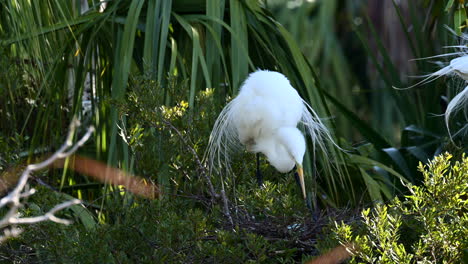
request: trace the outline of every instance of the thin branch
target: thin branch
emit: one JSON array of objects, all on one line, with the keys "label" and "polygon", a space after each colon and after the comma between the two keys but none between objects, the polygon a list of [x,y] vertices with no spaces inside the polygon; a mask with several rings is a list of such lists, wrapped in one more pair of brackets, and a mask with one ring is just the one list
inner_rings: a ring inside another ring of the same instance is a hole
[{"label": "thin branch", "polygon": [[58,223],[64,224],[66,225],[71,224],[71,220],[63,219],[59,218],[54,215],[57,212],[76,204],[81,204],[81,201],[77,199],[74,199],[57,205],[45,214],[41,216],[31,217],[19,218],[15,218],[10,220],[10,224],[29,224],[36,223],[49,220]]},{"label": "thin branch", "polygon": [[191,152],[195,159],[199,168],[199,171],[200,175],[206,179],[209,189],[211,197],[215,198],[219,198],[219,196],[215,191],[212,183],[210,178],[206,172],[206,169],[204,165],[203,165],[196,152],[191,145],[187,141],[180,131],[175,127],[167,120],[166,119],[162,119],[163,123],[171,129],[177,134],[184,144],[189,151]]}]

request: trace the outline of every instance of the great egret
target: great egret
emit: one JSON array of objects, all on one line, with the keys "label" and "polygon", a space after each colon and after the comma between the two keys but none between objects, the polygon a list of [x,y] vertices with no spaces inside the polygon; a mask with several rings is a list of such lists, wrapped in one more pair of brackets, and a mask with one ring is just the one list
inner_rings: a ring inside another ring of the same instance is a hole
[{"label": "great egret", "polygon": [[306,142],[304,136],[297,126],[303,124],[307,133],[311,136],[313,147],[318,147],[326,153],[325,140],[333,140],[329,132],[313,109],[302,99],[284,75],[278,72],[263,70],[259,70],[250,74],[241,87],[239,93],[222,111],[216,121],[211,134],[207,153],[211,168],[226,168],[230,172],[230,152],[237,146],[244,145],[248,152],[264,154],[271,165],[283,174],[290,171],[296,166],[302,192],[305,200],[306,196],[302,163],[306,149]]}]

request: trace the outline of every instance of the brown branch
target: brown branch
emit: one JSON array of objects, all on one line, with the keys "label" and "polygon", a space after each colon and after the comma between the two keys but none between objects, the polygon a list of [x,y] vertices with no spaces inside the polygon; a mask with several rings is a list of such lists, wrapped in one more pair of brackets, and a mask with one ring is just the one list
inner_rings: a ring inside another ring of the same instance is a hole
[{"label": "brown branch", "polygon": [[[154,199],[160,196],[161,192],[160,188],[156,185],[151,183],[145,183],[143,178],[139,177],[116,168],[111,167],[104,163],[99,161],[77,155],[73,155],[70,159],[68,166],[71,169],[82,174],[84,174],[102,182],[108,182],[114,185],[123,185],[128,191],[146,198]],[[65,159],[55,161],[52,165],[53,168],[63,168]]]},{"label": "brown branch", "polygon": [[352,251],[354,251],[354,247],[356,247],[352,244],[347,244],[345,245],[341,245],[318,257],[308,262],[305,263],[308,264],[337,264],[341,263],[352,256],[351,250]]}]

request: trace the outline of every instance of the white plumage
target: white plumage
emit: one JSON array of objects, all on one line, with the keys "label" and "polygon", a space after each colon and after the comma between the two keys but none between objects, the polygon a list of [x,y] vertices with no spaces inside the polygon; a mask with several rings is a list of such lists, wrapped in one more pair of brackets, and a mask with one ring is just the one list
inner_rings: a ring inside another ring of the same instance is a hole
[{"label": "white plumage", "polygon": [[[447,106],[445,114],[445,120],[447,128],[449,127],[449,121],[451,113],[457,112],[458,110],[462,109],[468,105],[468,86],[467,86],[452,99]],[[468,84],[468,55],[465,55],[451,60],[450,65],[444,68],[449,67],[451,69]]]},{"label": "white plumage", "polygon": [[271,165],[280,172],[285,173],[291,171],[296,164],[300,178],[303,195],[306,196],[302,171],[302,163],[306,148],[305,139],[301,131],[297,128],[298,124],[302,123],[312,138],[313,143],[325,151],[324,140],[333,140],[328,131],[312,108],[304,102],[285,76],[277,72],[260,70],[250,74],[242,86],[238,95],[223,109],[218,118],[211,133],[208,151],[208,156],[211,168],[220,168],[224,166],[229,169],[229,156],[232,149],[240,144],[244,145],[247,151],[254,153],[263,153]]}]

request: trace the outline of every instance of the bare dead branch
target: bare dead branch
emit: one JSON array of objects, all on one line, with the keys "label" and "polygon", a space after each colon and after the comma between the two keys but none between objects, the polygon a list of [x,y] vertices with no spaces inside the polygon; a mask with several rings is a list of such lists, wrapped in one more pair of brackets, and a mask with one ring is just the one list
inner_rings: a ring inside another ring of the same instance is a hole
[{"label": "bare dead branch", "polygon": [[80,204],[81,202],[80,200],[76,199],[74,199],[57,205],[45,214],[41,216],[32,217],[16,218],[10,220],[10,224],[30,224],[49,220],[53,222],[64,224],[66,225],[71,224],[71,221],[66,219],[62,219],[55,216],[54,214],[59,211],[69,207],[73,205]]},{"label": "bare dead branch", "polygon": [[69,157],[71,155],[80,147],[84,145],[94,131],[94,127],[90,127],[82,138],[77,143],[73,144],[73,139],[76,128],[79,126],[79,121],[74,119],[70,126],[66,141],[58,150],[47,159],[38,163],[28,165],[23,171],[15,188],[7,195],[0,200],[0,209],[7,205],[11,206],[8,211],[0,221],[0,229],[3,229],[3,235],[0,235],[0,243],[11,237],[17,236],[23,231],[15,225],[22,224],[31,224],[46,221],[51,221],[62,224],[70,224],[71,220],[62,219],[55,216],[57,212],[73,205],[79,204],[82,202],[76,199],[64,202],[57,205],[45,214],[41,216],[31,217],[22,217],[18,211],[23,205],[22,200],[34,194],[36,189],[29,189],[27,184],[30,176],[33,171],[37,171],[47,167],[58,159]]}]

